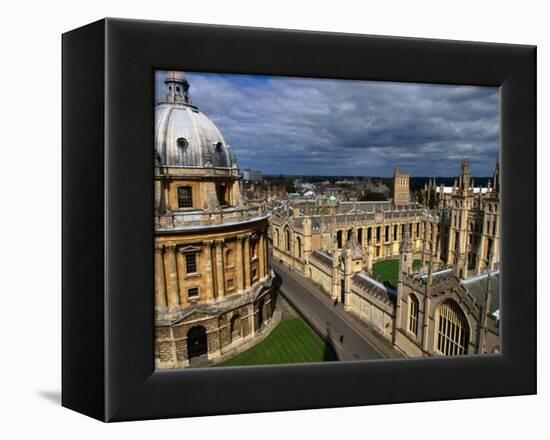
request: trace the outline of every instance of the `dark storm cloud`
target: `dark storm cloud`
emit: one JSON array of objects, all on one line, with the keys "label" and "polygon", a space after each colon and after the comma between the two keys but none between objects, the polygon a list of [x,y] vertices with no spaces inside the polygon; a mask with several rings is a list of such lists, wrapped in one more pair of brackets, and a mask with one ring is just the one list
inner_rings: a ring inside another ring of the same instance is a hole
[{"label": "dark storm cloud", "polygon": [[[240,167],[258,169],[267,174],[369,175],[390,176],[396,164],[413,175],[456,176],[462,156],[470,157],[473,175],[486,176],[492,173],[499,148],[499,96],[497,88],[351,81],[188,73],[191,98],[203,113],[216,123],[237,156]],[[157,77],[157,99],[163,95],[162,72]]]}]

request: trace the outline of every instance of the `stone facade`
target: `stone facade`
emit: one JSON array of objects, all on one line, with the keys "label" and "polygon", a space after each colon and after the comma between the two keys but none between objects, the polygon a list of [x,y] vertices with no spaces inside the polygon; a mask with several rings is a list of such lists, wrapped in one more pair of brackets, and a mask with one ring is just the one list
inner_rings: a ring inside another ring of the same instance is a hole
[{"label": "stone facade", "polygon": [[342,249],[353,234],[363,251],[366,272],[370,273],[373,262],[388,258],[398,258],[401,244],[405,231],[409,229],[414,258],[421,258],[424,271],[431,254],[436,266],[454,266],[460,277],[465,278],[498,268],[500,259],[499,250],[499,231],[500,209],[498,162],[492,181],[484,191],[473,187],[470,175],[469,162],[465,159],[462,163],[458,182],[450,194],[433,197],[449,199],[444,203],[432,203],[432,207],[418,203],[397,206],[391,202],[342,202],[334,200],[321,200],[309,202],[281,202],[274,208],[270,223],[270,236],[273,246],[273,256],[286,264],[303,272],[312,249],[330,253],[335,242],[337,249]]},{"label": "stone facade", "polygon": [[444,355],[453,355],[487,353],[495,353],[500,351],[500,336],[498,315],[500,290],[499,283],[500,275],[498,270],[462,280],[451,267],[434,272],[430,261],[427,273],[412,273],[404,270],[403,263],[408,249],[404,249],[402,253],[396,302],[394,346],[409,357]]},{"label": "stone facade", "polygon": [[[421,356],[493,353],[500,351],[499,310],[499,205],[498,164],[490,187],[476,196],[470,178],[469,164],[466,159],[462,164],[459,179],[446,204],[398,206],[391,202],[351,202],[323,201],[312,203],[280,203],[270,220],[270,235],[273,245],[273,257],[300,272],[313,281],[336,302],[342,302],[346,310],[365,321],[407,356]],[[399,282],[396,290],[372,278],[372,263],[387,258],[400,258]],[[415,272],[413,265],[414,259],[421,259],[421,268]]]},{"label": "stone facade", "polygon": [[409,174],[402,173],[397,166],[394,170],[394,174],[392,184],[392,194],[393,202],[395,206],[404,206],[409,205],[410,201],[410,178]]},{"label": "stone facade", "polygon": [[418,205],[397,208],[388,202],[335,202],[335,205],[319,204],[283,204],[274,210],[274,214],[270,220],[270,234],[273,245],[273,256],[290,266],[303,271],[308,257],[312,250],[332,251],[333,245],[338,249],[342,249],[353,235],[363,251],[364,263],[369,271],[375,261],[399,256],[399,248],[404,232],[408,228],[411,232],[412,244],[416,255],[420,256],[430,245],[425,243],[425,230],[434,235],[438,243],[441,239],[437,225],[440,219],[437,215],[429,216],[424,208]]},{"label": "stone facade", "polygon": [[190,103],[189,86],[182,72],[169,72],[166,78],[167,91],[166,100],[158,105],[155,160],[155,301],[156,327],[156,368],[179,368],[197,365],[207,365],[242,346],[250,346],[256,337],[271,328],[268,324],[272,320],[275,290],[272,286],[273,276],[268,265],[268,239],[269,213],[264,204],[248,204],[242,196],[240,179],[235,157],[215,126]]}]

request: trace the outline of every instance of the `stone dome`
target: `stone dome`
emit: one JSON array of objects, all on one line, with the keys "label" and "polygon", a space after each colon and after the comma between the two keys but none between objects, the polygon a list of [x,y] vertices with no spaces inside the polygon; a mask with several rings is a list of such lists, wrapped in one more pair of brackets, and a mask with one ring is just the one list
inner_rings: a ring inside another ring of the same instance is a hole
[{"label": "stone dome", "polygon": [[155,148],[157,156],[161,166],[180,167],[214,167],[229,168],[236,167],[236,158],[231,152],[220,131],[212,121],[199,111],[197,107],[191,104],[188,94],[189,85],[184,72],[168,72],[165,79],[166,91],[165,100],[156,106]]}]

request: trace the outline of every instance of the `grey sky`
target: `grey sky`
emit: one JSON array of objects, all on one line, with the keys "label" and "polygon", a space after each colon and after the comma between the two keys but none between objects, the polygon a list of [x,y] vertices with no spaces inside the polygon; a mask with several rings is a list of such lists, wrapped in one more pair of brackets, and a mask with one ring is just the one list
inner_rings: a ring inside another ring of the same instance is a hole
[{"label": "grey sky", "polygon": [[[492,173],[499,150],[499,88],[465,86],[431,85],[361,81],[290,78],[263,76],[193,73],[187,72],[192,102],[218,126],[237,157],[240,168],[259,169],[265,174],[365,175],[390,176],[397,165],[414,176],[456,176],[463,156],[470,157],[473,176],[487,176]],[[157,102],[164,96],[163,72],[157,72]]]}]

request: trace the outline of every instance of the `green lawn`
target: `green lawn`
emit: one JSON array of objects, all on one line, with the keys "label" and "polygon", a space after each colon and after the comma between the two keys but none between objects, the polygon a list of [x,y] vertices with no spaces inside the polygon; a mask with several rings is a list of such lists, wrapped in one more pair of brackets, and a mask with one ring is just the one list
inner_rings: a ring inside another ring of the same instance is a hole
[{"label": "green lawn", "polygon": [[[392,259],[388,260],[377,262],[373,264],[373,274],[376,279],[380,279],[384,282],[386,282],[395,288],[397,287],[399,264],[399,259]],[[413,268],[415,269],[421,266],[421,259],[417,259],[413,261]]]},{"label": "green lawn", "polygon": [[337,359],[332,348],[328,345],[314,332],[304,320],[300,318],[293,318],[293,319],[281,321],[266,339],[256,345],[248,350],[216,366],[233,366],[294,363],[332,361]]}]

